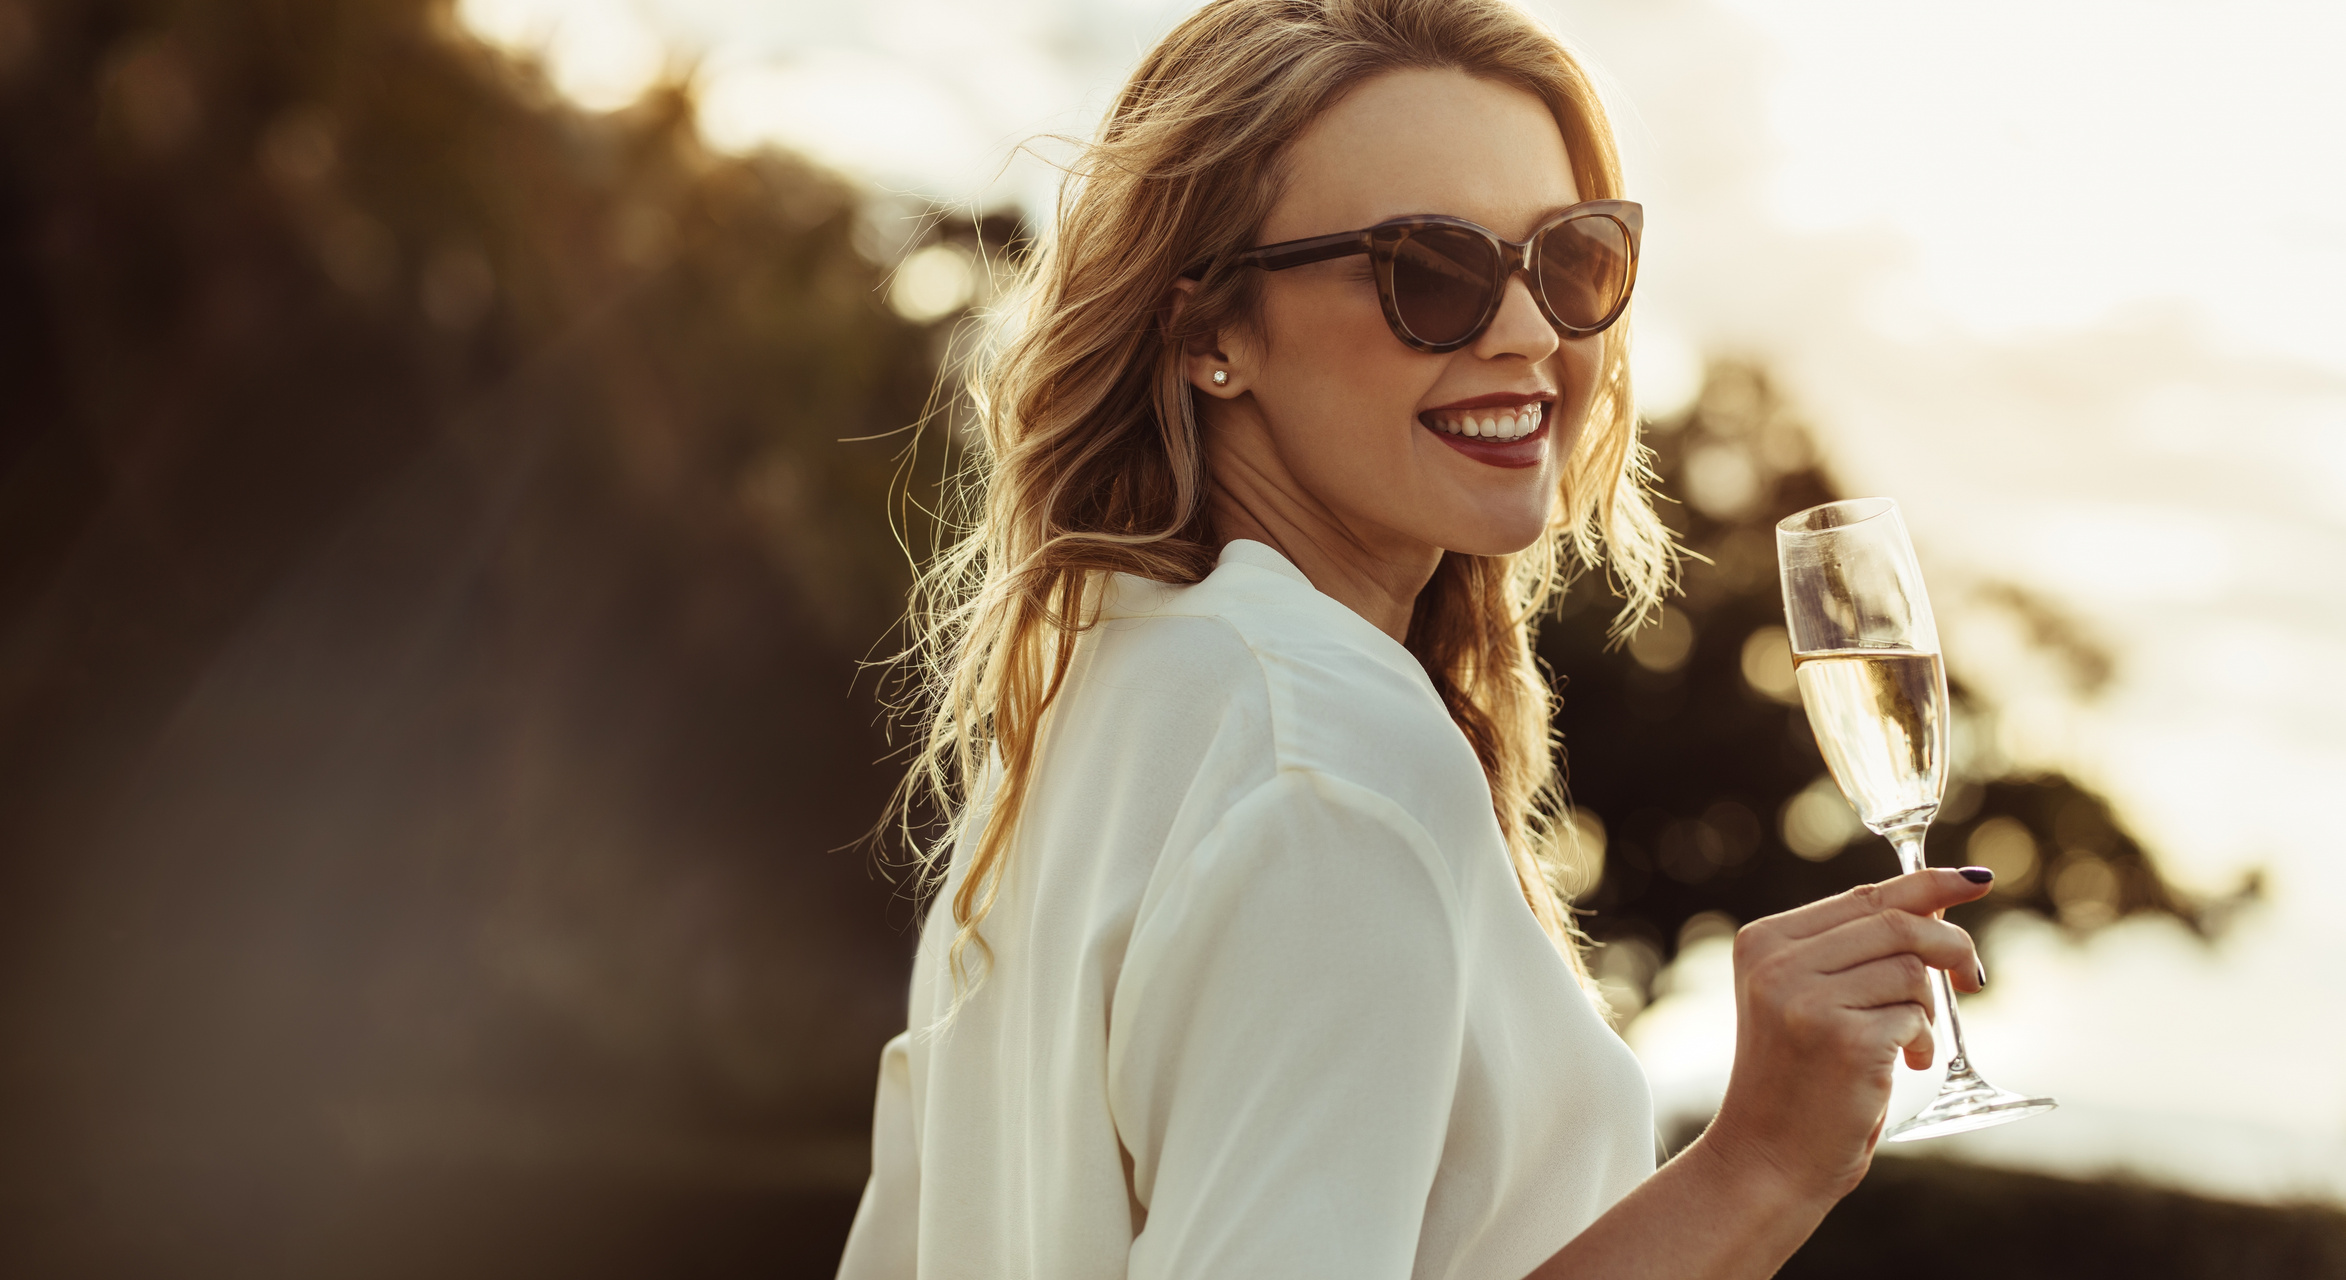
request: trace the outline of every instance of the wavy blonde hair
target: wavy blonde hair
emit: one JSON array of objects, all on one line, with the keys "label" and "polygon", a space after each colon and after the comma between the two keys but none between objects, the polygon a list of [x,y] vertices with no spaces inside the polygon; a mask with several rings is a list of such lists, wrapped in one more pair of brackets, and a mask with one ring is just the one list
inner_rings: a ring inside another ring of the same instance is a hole
[{"label": "wavy blonde hair", "polygon": [[[1041,733],[1097,599],[1092,586],[1109,572],[1192,584],[1214,567],[1220,545],[1208,517],[1209,476],[1182,348],[1255,316],[1259,272],[1209,270],[1176,320],[1167,311],[1176,278],[1250,247],[1280,193],[1285,149],[1341,95],[1376,74],[1399,69],[1454,69],[1526,90],[1549,106],[1564,136],[1582,199],[1622,195],[1617,149],[1593,82],[1556,35],[1506,0],[1214,0],[1170,31],[1143,60],[1062,185],[1055,224],[1013,283],[994,341],[971,359],[966,380],[980,445],[949,489],[948,528],[957,535],[924,571],[914,597],[910,661],[924,733],[896,810],[931,884],[943,883],[951,841],[921,845],[913,814],[928,805],[954,830],[974,815],[991,754],[1000,772],[952,904],[955,1008],[975,986],[966,951],[991,959],[979,929],[999,893],[1018,815],[1032,787]],[[1606,331],[1596,392],[1544,536],[1524,552],[1501,556],[1445,555],[1417,602],[1406,640],[1479,758],[1523,894],[1541,925],[1579,970],[1578,936],[1562,897],[1570,836],[1551,721],[1554,699],[1531,650],[1531,622],[1580,570],[1607,566],[1625,602],[1615,630],[1635,625],[1671,585],[1678,552],[1646,498],[1647,470],[1628,382],[1625,323]]]}]

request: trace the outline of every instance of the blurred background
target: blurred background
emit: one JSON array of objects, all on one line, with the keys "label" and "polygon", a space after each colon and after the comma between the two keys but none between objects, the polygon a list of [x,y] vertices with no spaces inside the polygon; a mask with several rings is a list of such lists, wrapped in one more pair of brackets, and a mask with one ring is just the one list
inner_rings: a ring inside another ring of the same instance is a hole
[{"label": "blurred background", "polygon": [[[901,1025],[915,906],[862,838],[894,781],[878,676],[945,456],[939,373],[1050,206],[1052,167],[1186,0],[0,0],[0,1238],[0,1274],[23,1276],[827,1276],[861,1185],[876,1048]],[[1650,230],[1635,319],[1638,371],[1671,519],[1704,557],[1659,622],[1608,651],[1602,584],[1581,583],[1543,633],[1586,847],[1596,967],[1677,1142],[1715,1107],[1733,1041],[1725,941],[1737,924],[1893,870],[1829,785],[1791,688],[1768,524],[1847,493],[1898,496],[1923,550],[1960,699],[1957,775],[1931,856],[1995,866],[1998,892],[1959,918],[1982,936],[1991,988],[1965,1006],[1976,1058],[1993,1081],[2063,1099],[2047,1118],[1887,1153],[1785,1275],[2346,1276],[2346,884],[2334,808],[2346,791],[2346,127],[2346,19],[2334,5],[1984,1],[1958,11],[1835,0],[1556,0],[1538,5],[1606,76]]]}]

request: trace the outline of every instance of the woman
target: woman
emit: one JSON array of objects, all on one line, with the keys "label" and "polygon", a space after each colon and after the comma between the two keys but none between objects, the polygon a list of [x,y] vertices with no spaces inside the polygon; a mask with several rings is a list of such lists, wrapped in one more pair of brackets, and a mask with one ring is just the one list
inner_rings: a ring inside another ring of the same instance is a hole
[{"label": "woman", "polygon": [[959,818],[917,959],[908,1030],[883,1055],[871,1174],[841,1276],[1759,1276],[1771,1273],[1868,1167],[1897,1057],[1929,1062],[1927,965],[1980,982],[1969,938],[1931,913],[1985,893],[1984,872],[1925,871],[1753,924],[1736,941],[1740,1047],[1722,1113],[1702,1137],[1657,1173],[1650,1101],[1636,1062],[1585,996],[1569,916],[1550,887],[1558,775],[1526,623],[1572,565],[1607,565],[1637,616],[1665,590],[1674,556],[1641,491],[1622,332],[1639,222],[1590,83],[1550,33],[1501,0],[1216,0],[1168,35],[1138,69],[1064,196],[1055,240],[1036,258],[1023,330],[976,378],[986,445],[973,530],[931,583],[936,701],[924,778]]}]

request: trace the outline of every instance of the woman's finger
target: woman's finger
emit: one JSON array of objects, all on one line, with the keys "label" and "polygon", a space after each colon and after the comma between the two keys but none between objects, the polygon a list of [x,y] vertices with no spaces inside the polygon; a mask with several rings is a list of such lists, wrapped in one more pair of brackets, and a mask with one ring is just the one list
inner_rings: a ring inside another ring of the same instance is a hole
[{"label": "woman's finger", "polygon": [[1927,1004],[1908,1003],[1884,1006],[1855,1015],[1867,1019],[1869,1031],[1879,1037],[1879,1042],[1892,1051],[1902,1053],[1908,1066],[1918,1070],[1928,1069],[1935,1056],[1935,1041]]},{"label": "woman's finger", "polygon": [[1831,1001],[1846,1009],[1870,1011],[1893,1005],[1915,1004],[1928,1013],[1932,1006],[1929,969],[1910,951],[1880,957],[1833,974],[1826,980]]},{"label": "woman's finger", "polygon": [[1992,885],[1993,873],[1985,868],[1930,868],[1861,886],[1770,918],[1789,938],[1804,938],[1825,932],[1848,922],[1886,910],[1900,910],[1926,916],[1987,895]]},{"label": "woman's finger", "polygon": [[1849,921],[1831,930],[1803,939],[1786,950],[1785,958],[1797,966],[1819,973],[1833,974],[1895,954],[1912,954],[1929,966],[1950,971],[1963,991],[1978,990],[1980,965],[1973,939],[1964,930],[1938,919],[1892,910]]}]

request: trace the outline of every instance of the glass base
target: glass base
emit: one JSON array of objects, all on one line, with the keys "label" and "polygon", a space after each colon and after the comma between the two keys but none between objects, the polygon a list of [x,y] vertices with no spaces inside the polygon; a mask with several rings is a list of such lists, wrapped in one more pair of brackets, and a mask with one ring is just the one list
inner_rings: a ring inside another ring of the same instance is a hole
[{"label": "glass base", "polygon": [[1913,1116],[1889,1129],[1884,1135],[1883,1142],[1909,1142],[1995,1126],[2053,1110],[2059,1105],[2050,1097],[2032,1097],[1993,1087],[1967,1067],[1952,1072],[1933,1101]]}]

